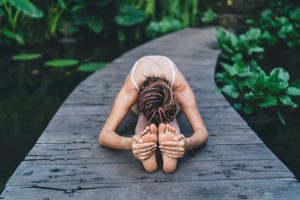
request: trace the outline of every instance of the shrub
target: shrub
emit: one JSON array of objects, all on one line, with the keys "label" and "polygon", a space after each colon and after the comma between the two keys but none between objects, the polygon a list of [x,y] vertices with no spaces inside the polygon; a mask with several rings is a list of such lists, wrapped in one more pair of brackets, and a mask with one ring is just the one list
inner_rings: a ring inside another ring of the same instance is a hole
[{"label": "shrub", "polygon": [[220,50],[221,48],[222,52],[221,56],[229,60],[234,60],[236,55],[241,55],[244,57],[255,57],[255,55],[264,51],[264,48],[260,45],[261,30],[256,28],[251,28],[243,34],[239,35],[236,35],[222,28],[218,28],[215,33],[219,44]]},{"label": "shrub", "polygon": [[243,61],[241,57],[238,57],[232,65],[221,63],[221,66],[224,68],[224,72],[216,73],[216,81],[220,82],[222,86],[220,89],[223,93],[234,100],[234,107],[248,114],[259,112],[263,109],[271,108],[275,108],[278,110],[280,107],[287,106],[291,108],[296,108],[299,106],[292,100],[291,96],[300,96],[300,89],[296,87],[291,86],[289,82],[289,74],[283,68],[277,67],[275,68],[267,75],[257,63],[256,61],[252,60],[248,64]]}]

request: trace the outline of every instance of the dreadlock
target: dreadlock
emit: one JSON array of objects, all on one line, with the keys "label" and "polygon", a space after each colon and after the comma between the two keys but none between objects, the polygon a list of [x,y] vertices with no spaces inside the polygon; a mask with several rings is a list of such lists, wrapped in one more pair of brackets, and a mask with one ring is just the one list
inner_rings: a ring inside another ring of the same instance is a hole
[{"label": "dreadlock", "polygon": [[159,125],[159,123],[168,123],[175,118],[176,110],[176,100],[175,95],[170,83],[166,78],[162,77],[152,76],[148,76],[144,82],[138,94],[138,104],[141,111],[145,116],[149,122],[154,124]]}]

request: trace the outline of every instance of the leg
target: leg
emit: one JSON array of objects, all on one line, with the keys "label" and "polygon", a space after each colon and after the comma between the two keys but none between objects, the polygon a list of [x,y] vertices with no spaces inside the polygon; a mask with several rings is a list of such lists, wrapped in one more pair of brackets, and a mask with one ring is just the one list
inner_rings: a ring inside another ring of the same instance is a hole
[{"label": "leg", "polygon": [[[160,144],[164,142],[173,141],[173,137],[177,136],[176,135],[176,130],[173,126],[169,124],[164,124],[162,122],[159,126],[158,130],[159,134],[159,142]],[[171,158],[164,154],[163,149],[161,149],[163,162],[163,169],[165,173],[171,173],[175,171],[177,166],[177,159]],[[177,124],[177,121],[176,122]]]},{"label": "leg", "polygon": [[[147,126],[148,124],[148,122],[144,115],[140,114],[138,118],[138,121],[136,127],[136,135],[137,135],[143,139],[143,142],[156,142],[157,144],[157,127],[153,124],[149,125],[151,126]],[[151,173],[156,171],[157,169],[157,165],[156,156],[155,149],[153,153],[147,160],[142,161],[143,166],[146,171]]]}]

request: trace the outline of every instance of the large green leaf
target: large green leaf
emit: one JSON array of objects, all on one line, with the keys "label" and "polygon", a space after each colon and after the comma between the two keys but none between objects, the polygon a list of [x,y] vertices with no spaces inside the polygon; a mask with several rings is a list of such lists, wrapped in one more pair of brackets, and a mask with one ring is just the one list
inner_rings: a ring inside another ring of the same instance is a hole
[{"label": "large green leaf", "polygon": [[289,87],[288,90],[288,95],[296,96],[300,96],[300,89],[295,87]]},{"label": "large green leaf", "polygon": [[88,26],[92,31],[96,33],[100,33],[103,29],[103,24],[102,20],[92,17],[88,19],[87,22]]},{"label": "large green leaf", "polygon": [[37,53],[23,53],[21,54],[13,55],[12,59],[14,60],[23,61],[33,60],[37,59],[41,57],[41,54]]},{"label": "large green leaf", "polygon": [[18,44],[23,44],[25,43],[24,39],[22,35],[18,33],[15,33],[5,28],[1,29],[0,30],[0,34],[3,34],[5,36],[18,42]]},{"label": "large green leaf", "polygon": [[261,33],[261,30],[257,28],[250,28],[245,34],[246,38],[252,40],[256,40],[260,37]]},{"label": "large green leaf", "polygon": [[295,9],[290,11],[289,13],[289,17],[292,19],[296,20],[300,20],[300,7],[299,7]]},{"label": "large green leaf", "polygon": [[201,17],[202,22],[207,23],[214,21],[217,17],[218,15],[210,8],[208,8],[205,12],[202,18]]},{"label": "large green leaf", "polygon": [[73,66],[79,63],[77,62],[79,61],[72,59],[58,59],[54,60],[51,60],[46,62],[45,65],[48,66],[56,68],[64,68]]},{"label": "large green leaf", "polygon": [[104,66],[108,63],[102,62],[95,62],[97,63],[93,63],[81,64],[79,67],[79,71],[89,72],[93,72],[98,70],[104,67],[106,67]]},{"label": "large green leaf", "polygon": [[289,79],[289,75],[287,71],[286,71],[282,68],[276,67],[278,68],[274,68],[270,73],[270,76],[272,76],[280,79],[284,81],[288,81]]},{"label": "large green leaf", "polygon": [[234,75],[238,74],[237,70],[230,65],[229,65],[225,63],[222,62],[220,63],[223,68],[224,68],[226,72],[228,72],[230,76],[234,76]]},{"label": "large green leaf", "polygon": [[284,96],[280,96],[279,99],[281,101],[283,105],[290,106],[294,108],[296,108],[299,106],[293,102],[291,98],[287,95]]},{"label": "large green leaf", "polygon": [[231,97],[235,99],[240,96],[239,95],[239,94],[235,87],[232,85],[225,85],[221,90],[222,92]]},{"label": "large green leaf", "polygon": [[277,101],[276,97],[272,96],[268,96],[265,100],[258,104],[260,107],[264,108],[272,106],[276,106],[277,105]]},{"label": "large green leaf", "polygon": [[251,108],[251,106],[246,104],[247,105],[242,106],[242,108],[241,108],[244,113],[249,114],[253,113],[254,110],[252,106]]},{"label": "large green leaf", "polygon": [[33,4],[30,1],[26,0],[2,0],[5,1],[8,3],[9,3],[26,15],[33,18],[39,18],[43,17],[43,11],[39,9]]},{"label": "large green leaf", "polygon": [[117,24],[124,26],[130,26],[142,23],[145,19],[145,15],[143,11],[141,10],[136,9],[134,6],[126,4],[125,4],[120,7],[120,13],[119,15],[115,17],[115,22],[116,20]]},{"label": "large green leaf", "polygon": [[181,29],[182,27],[182,25],[180,21],[176,19],[169,17],[165,17],[160,21],[152,21],[147,27],[147,34],[152,37],[154,37],[171,32],[177,30]]},{"label": "large green leaf", "polygon": [[263,47],[255,46],[253,47],[249,47],[249,54],[251,55],[253,53],[259,53],[264,51],[264,48]]}]

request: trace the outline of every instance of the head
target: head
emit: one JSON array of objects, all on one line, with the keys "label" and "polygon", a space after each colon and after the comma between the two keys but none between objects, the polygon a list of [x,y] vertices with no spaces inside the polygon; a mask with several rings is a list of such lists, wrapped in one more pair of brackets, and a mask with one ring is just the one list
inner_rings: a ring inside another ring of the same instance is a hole
[{"label": "head", "polygon": [[162,77],[152,76],[147,77],[139,91],[138,98],[138,104],[141,111],[145,116],[149,122],[158,125],[161,123],[168,123],[175,118],[176,110],[176,106],[177,104],[174,92],[169,81]]}]

